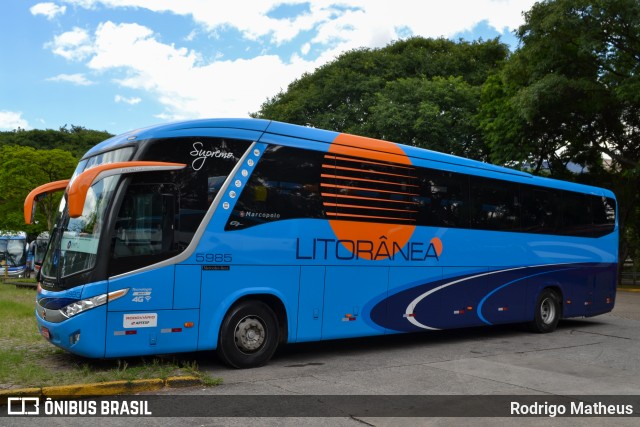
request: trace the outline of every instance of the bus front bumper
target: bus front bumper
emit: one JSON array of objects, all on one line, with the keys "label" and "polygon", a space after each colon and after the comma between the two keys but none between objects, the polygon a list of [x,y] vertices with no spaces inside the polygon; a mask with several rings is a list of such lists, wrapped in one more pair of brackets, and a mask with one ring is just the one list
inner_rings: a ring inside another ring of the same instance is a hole
[{"label": "bus front bumper", "polygon": [[0,267],[0,277],[19,278],[25,277],[26,268],[24,267],[9,267],[7,272],[4,267]]},{"label": "bus front bumper", "polygon": [[87,311],[80,314],[60,322],[50,322],[46,320],[46,311],[36,308],[36,317],[39,331],[42,336],[53,344],[61,348],[74,354],[91,358],[103,358],[105,355],[105,340],[106,306],[101,306]]}]

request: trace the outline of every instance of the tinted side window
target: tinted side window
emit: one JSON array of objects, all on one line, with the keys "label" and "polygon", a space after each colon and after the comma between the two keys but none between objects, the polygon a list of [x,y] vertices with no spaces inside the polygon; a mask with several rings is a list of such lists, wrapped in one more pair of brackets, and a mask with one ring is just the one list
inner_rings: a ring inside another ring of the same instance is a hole
[{"label": "tinted side window", "polygon": [[592,207],[590,201],[590,196],[580,193],[562,191],[559,202],[562,213],[562,220],[560,234],[578,236],[589,236],[593,235],[592,220]]},{"label": "tinted side window", "polygon": [[278,146],[269,146],[264,153],[241,194],[225,227],[227,231],[237,230],[280,220],[299,218],[325,218],[320,192],[320,173],[323,160],[323,153],[303,149]]},{"label": "tinted side window", "polygon": [[129,271],[164,260],[178,254],[184,249],[177,236],[176,230],[180,230],[179,217],[175,214],[179,211],[177,187],[170,184],[135,184],[129,186],[121,206],[115,225],[115,235],[112,241],[112,261],[110,267],[110,275],[114,275]]},{"label": "tinted side window", "polygon": [[465,228],[469,227],[469,179],[467,175],[438,170],[422,168],[418,170],[419,195],[413,198],[418,205],[418,225],[442,227]]},{"label": "tinted side window", "polygon": [[249,141],[217,138],[201,138],[192,137],[160,140],[153,143],[144,155],[144,160],[154,160],[172,162],[186,163],[187,167],[179,171],[168,173],[155,173],[132,175],[132,183],[151,182],[161,182],[174,184],[179,192],[179,209],[177,213],[179,220],[177,231],[178,242],[185,247],[189,244],[202,219],[230,172],[249,146]]},{"label": "tinted side window", "polygon": [[558,234],[560,230],[561,213],[559,207],[560,199],[558,191],[541,187],[537,187],[526,185],[521,185],[522,212],[522,231],[531,233],[554,234]]},{"label": "tinted side window", "polygon": [[514,183],[492,179],[478,177],[474,177],[471,181],[470,185],[471,205],[472,210],[471,217],[471,227],[475,229],[501,230],[504,231],[515,231],[520,229],[520,213],[519,186]]},{"label": "tinted side window", "polygon": [[614,199],[605,197],[590,196],[590,200],[593,214],[593,236],[602,236],[610,233],[615,229],[616,207],[616,203]]},{"label": "tinted side window", "polygon": [[182,170],[131,174],[127,179],[128,185],[122,198],[113,228],[109,272],[111,276],[144,267],[179,254],[188,246],[208,209],[230,172],[249,146],[249,141],[215,138],[190,137],[165,139],[150,141],[140,160],[186,163],[186,167]]}]

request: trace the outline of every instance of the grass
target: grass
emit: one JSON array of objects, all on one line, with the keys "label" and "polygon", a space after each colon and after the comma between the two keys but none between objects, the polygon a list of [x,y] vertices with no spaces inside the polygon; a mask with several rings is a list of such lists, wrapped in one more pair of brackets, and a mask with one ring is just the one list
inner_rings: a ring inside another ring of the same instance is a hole
[{"label": "grass", "polygon": [[204,385],[211,386],[220,384],[221,380],[200,371],[196,361],[172,356],[100,360],[88,359],[70,354],[52,345],[42,338],[38,332],[34,311],[35,291],[31,289],[17,288],[13,285],[0,283],[0,389],[35,387],[84,383],[95,383],[118,380],[132,381],[138,379],[160,378],[165,379],[171,376],[188,375],[198,377]]}]

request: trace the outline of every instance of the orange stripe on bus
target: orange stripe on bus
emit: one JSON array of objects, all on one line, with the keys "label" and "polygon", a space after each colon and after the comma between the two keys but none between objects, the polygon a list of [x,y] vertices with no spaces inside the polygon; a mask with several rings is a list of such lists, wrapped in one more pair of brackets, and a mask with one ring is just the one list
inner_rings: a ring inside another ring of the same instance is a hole
[{"label": "orange stripe on bus", "polygon": [[404,151],[396,144],[391,142],[353,135],[341,133],[334,140],[328,152],[357,157],[363,157],[375,160],[411,165],[411,162]]},{"label": "orange stripe on bus", "polygon": [[419,187],[418,185],[393,182],[385,181],[354,177],[330,174],[321,174],[321,178],[329,178],[334,179],[351,180],[360,181],[374,183],[379,183],[387,185],[405,186],[412,187]]},{"label": "orange stripe on bus", "polygon": [[394,162],[390,163],[385,161],[385,163],[373,161],[360,157],[344,157],[333,153],[329,153],[325,155],[325,159],[328,160],[341,161],[361,164],[365,164],[397,168],[406,170],[411,171],[415,170],[415,168]]},{"label": "orange stripe on bus", "polygon": [[340,198],[355,199],[366,200],[386,202],[393,203],[398,203],[418,205],[420,203],[411,201],[394,200],[378,198],[358,196],[340,194],[336,193],[321,193],[321,196],[329,198],[332,197]]},{"label": "orange stripe on bus", "polygon": [[415,219],[399,218],[394,217],[376,216],[365,215],[351,214],[344,214],[340,213],[326,212],[326,214],[331,216],[338,217],[342,217],[363,218],[374,219],[393,220],[400,221],[415,222]]},{"label": "orange stripe on bus", "polygon": [[381,210],[397,212],[408,213],[414,213],[418,211],[414,210],[409,210],[399,209],[387,208],[368,206],[344,204],[325,202],[322,204],[325,206],[340,207],[358,209]]},{"label": "orange stripe on bus", "polygon": [[379,171],[370,169],[365,169],[351,168],[342,166],[338,166],[326,164],[322,164],[322,168],[327,168],[339,170],[351,171],[367,173],[382,175],[398,177],[412,179],[418,179],[414,176],[384,172]]},{"label": "orange stripe on bus", "polygon": [[411,193],[392,191],[383,190],[370,188],[338,185],[321,183],[321,187],[337,188],[351,190],[357,190],[377,192],[392,194],[412,196],[417,196],[417,193]]}]

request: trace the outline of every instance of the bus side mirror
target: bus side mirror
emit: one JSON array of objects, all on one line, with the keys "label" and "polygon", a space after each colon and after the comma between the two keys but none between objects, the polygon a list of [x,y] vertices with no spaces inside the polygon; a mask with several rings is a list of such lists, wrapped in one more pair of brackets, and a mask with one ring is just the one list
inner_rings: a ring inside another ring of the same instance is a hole
[{"label": "bus side mirror", "polygon": [[183,169],[187,164],[149,161],[133,161],[129,162],[118,162],[99,165],[86,170],[77,176],[70,184],[67,194],[67,200],[70,218],[76,218],[81,216],[83,211],[88,190],[94,183],[109,176],[132,173],[159,171],[176,170]]},{"label": "bus side mirror", "polygon": [[37,201],[46,194],[66,189],[70,181],[71,180],[61,180],[42,185],[31,191],[26,197],[24,205],[24,219],[26,224],[32,224],[34,219]]}]

